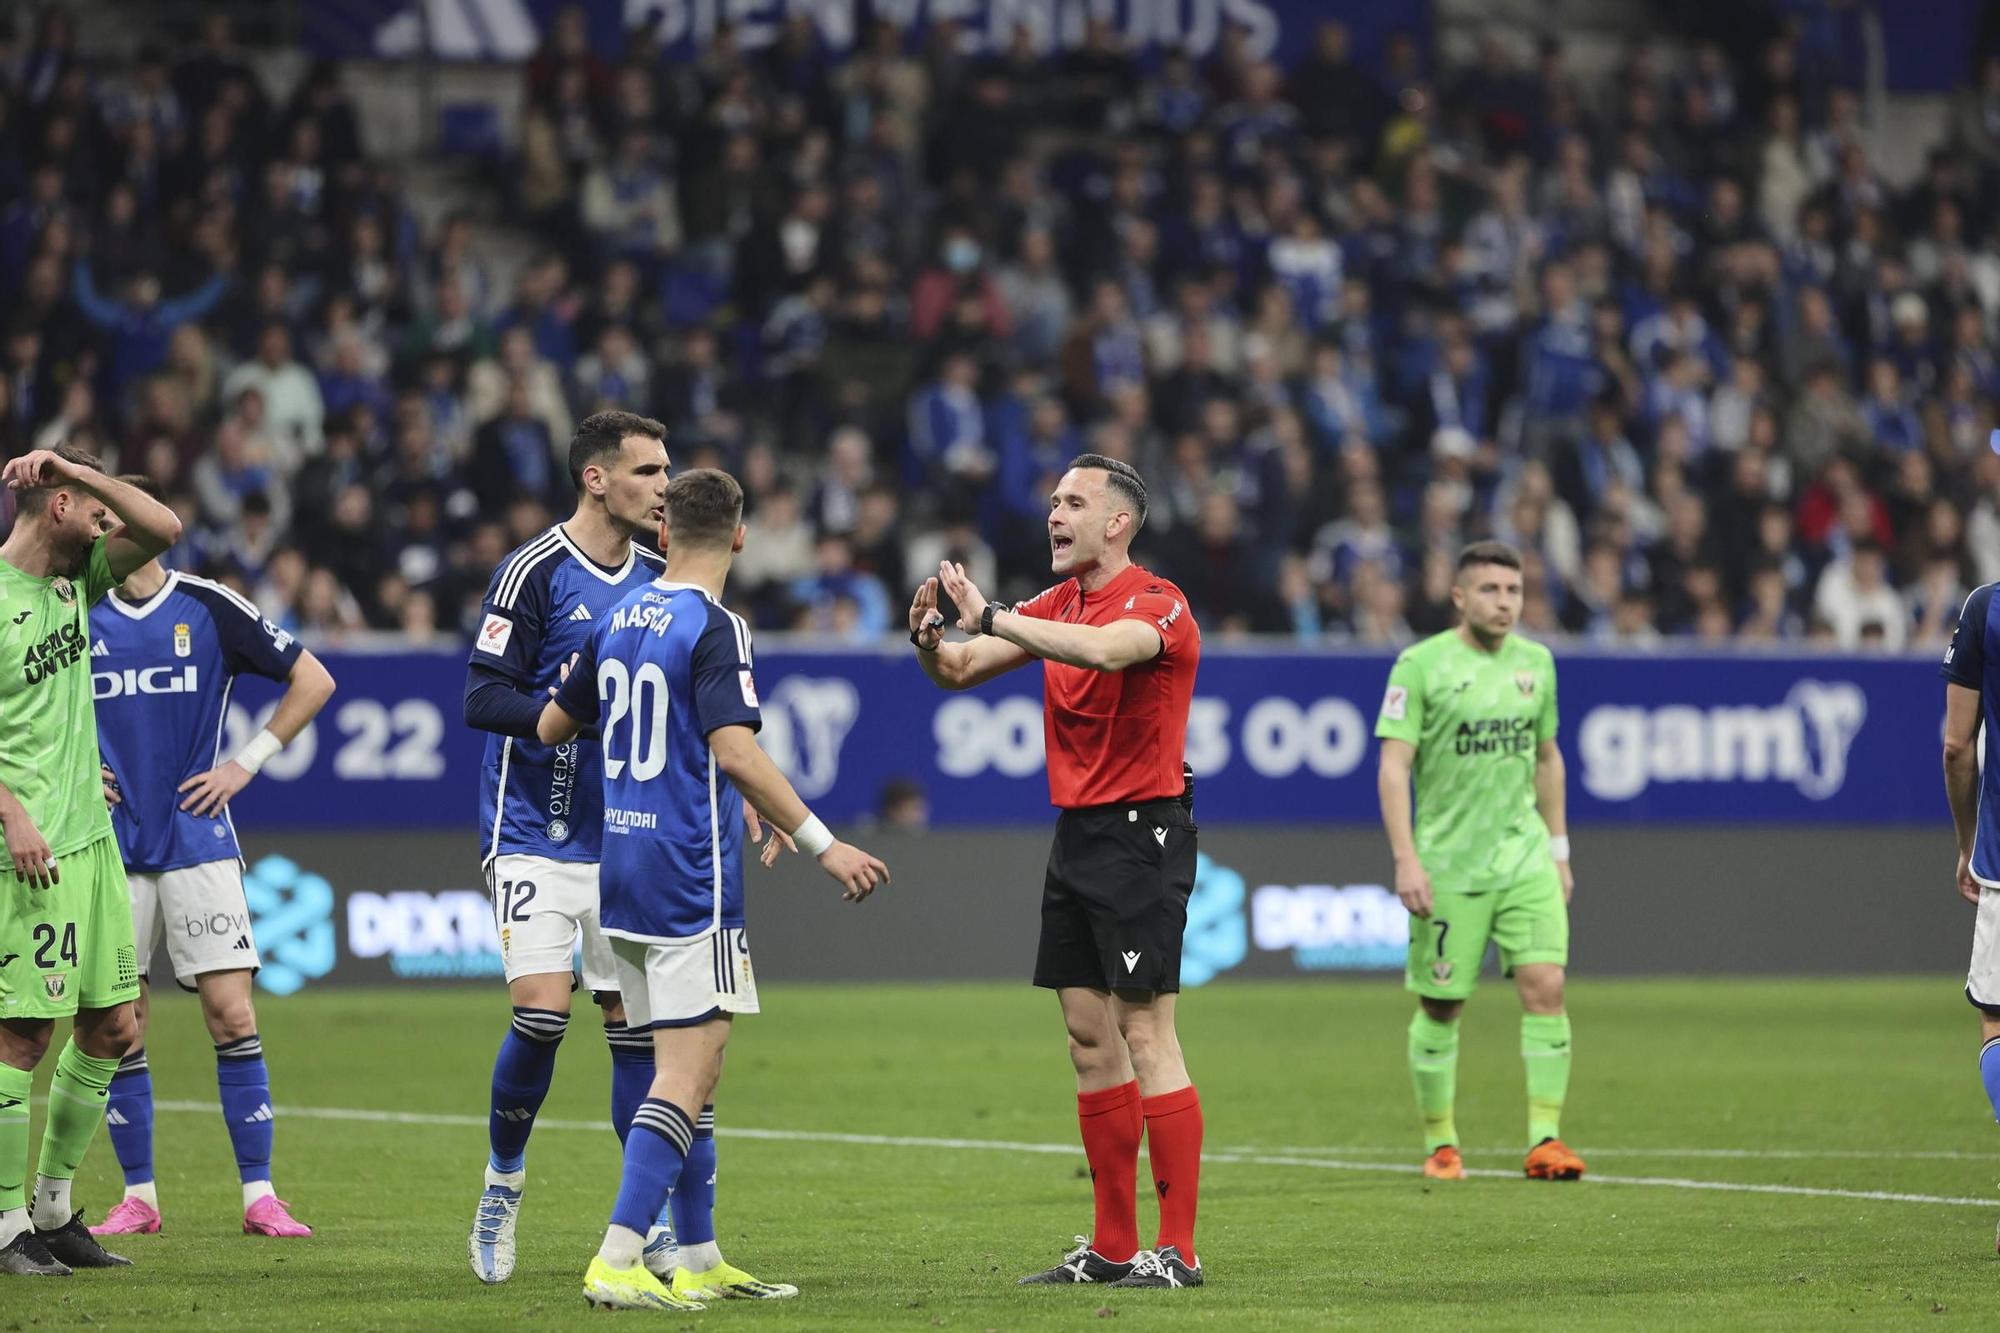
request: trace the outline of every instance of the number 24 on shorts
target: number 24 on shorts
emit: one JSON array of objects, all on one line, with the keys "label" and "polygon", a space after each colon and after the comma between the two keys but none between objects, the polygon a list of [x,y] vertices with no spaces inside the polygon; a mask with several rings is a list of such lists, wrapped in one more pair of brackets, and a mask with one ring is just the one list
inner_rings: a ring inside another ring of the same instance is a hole
[{"label": "number 24 on shorts", "polygon": [[51,923],[44,922],[35,924],[32,934],[35,945],[34,959],[37,969],[49,970],[64,966],[75,967],[79,960],[74,922],[64,923],[60,928]]}]

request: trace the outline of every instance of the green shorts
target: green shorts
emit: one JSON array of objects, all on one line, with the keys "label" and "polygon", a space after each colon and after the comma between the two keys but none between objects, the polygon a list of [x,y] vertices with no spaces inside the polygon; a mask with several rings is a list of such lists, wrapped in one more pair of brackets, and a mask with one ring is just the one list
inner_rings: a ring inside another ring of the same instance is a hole
[{"label": "green shorts", "polygon": [[49,1019],[72,1016],[80,1009],[106,1009],[138,998],[138,970],[127,880],[115,839],[109,835],[57,858],[61,881],[50,888],[33,888],[15,881],[11,872],[0,873],[0,1019]]},{"label": "green shorts", "polygon": [[1519,965],[1545,963],[1567,966],[1569,923],[1558,871],[1551,860],[1546,871],[1495,892],[1463,893],[1434,888],[1433,912],[1428,919],[1411,916],[1406,988],[1429,999],[1464,1000],[1474,993],[1489,940],[1498,946],[1503,975],[1510,976]]}]

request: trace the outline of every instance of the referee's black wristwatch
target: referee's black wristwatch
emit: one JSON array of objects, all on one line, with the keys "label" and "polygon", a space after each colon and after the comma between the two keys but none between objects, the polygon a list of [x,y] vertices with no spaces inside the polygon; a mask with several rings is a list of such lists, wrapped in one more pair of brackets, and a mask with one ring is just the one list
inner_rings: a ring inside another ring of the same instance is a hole
[{"label": "referee's black wristwatch", "polygon": [[1013,608],[1007,604],[995,601],[987,603],[982,613],[980,623],[980,633],[989,636],[993,634],[993,619],[997,613],[1011,611]]}]

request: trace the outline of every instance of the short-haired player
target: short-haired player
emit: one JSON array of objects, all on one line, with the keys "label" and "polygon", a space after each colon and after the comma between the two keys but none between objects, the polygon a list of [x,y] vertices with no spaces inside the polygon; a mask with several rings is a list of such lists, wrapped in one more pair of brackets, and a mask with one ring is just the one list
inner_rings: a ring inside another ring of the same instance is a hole
[{"label": "short-haired player", "polygon": [[[741,489],[725,473],[703,469],[682,474],[669,486],[660,543],[669,563],[665,576],[631,593],[595,627],[539,720],[542,742],[560,745],[588,725],[601,724],[604,839],[599,927],[611,945],[628,1024],[653,1042],[656,1072],[629,1130],[619,1191],[605,1238],[584,1279],[590,1304],[618,1308],[689,1309],[717,1296],[772,1294],[719,1256],[712,1227],[713,1140],[701,1138],[701,1119],[717,1084],[733,1017],[759,1011],[745,923],[742,806],[746,799],[842,885],[844,898],[859,901],[889,877],[881,860],[833,838],[755,741],[761,723],[748,627],[720,602],[731,563],[744,542]],[[669,1287],[641,1259],[648,1229],[670,1196],[680,1258]]]},{"label": "short-haired player", "polygon": [[1499,542],[1479,542],[1461,552],[1451,595],[1461,623],[1402,651],[1392,668],[1375,731],[1381,742],[1377,792],[1395,867],[1396,893],[1411,915],[1406,985],[1420,1000],[1408,1033],[1408,1058],[1424,1130],[1427,1177],[1458,1180],[1464,1173],[1454,1109],[1460,1013],[1475,987],[1488,943],[1497,944],[1503,973],[1514,980],[1523,1008],[1520,1036],[1528,1089],[1528,1177],[1569,1181],[1583,1175],[1584,1162],[1560,1141],[1559,1123],[1571,1070],[1571,1030],[1563,999],[1573,879],[1566,831],[1565,770],[1557,739],[1556,675],[1549,649],[1513,634],[1523,600],[1522,559]]}]

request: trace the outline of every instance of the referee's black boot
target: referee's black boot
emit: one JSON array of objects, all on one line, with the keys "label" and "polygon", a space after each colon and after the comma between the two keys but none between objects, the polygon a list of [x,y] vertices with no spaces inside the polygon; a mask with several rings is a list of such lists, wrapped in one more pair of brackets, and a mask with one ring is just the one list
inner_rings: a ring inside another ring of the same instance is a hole
[{"label": "referee's black boot", "polygon": [[1055,1267],[1017,1279],[1019,1285],[1056,1284],[1110,1284],[1119,1282],[1133,1272],[1134,1262],[1111,1262],[1091,1249],[1087,1238],[1078,1236],[1076,1247]]}]

